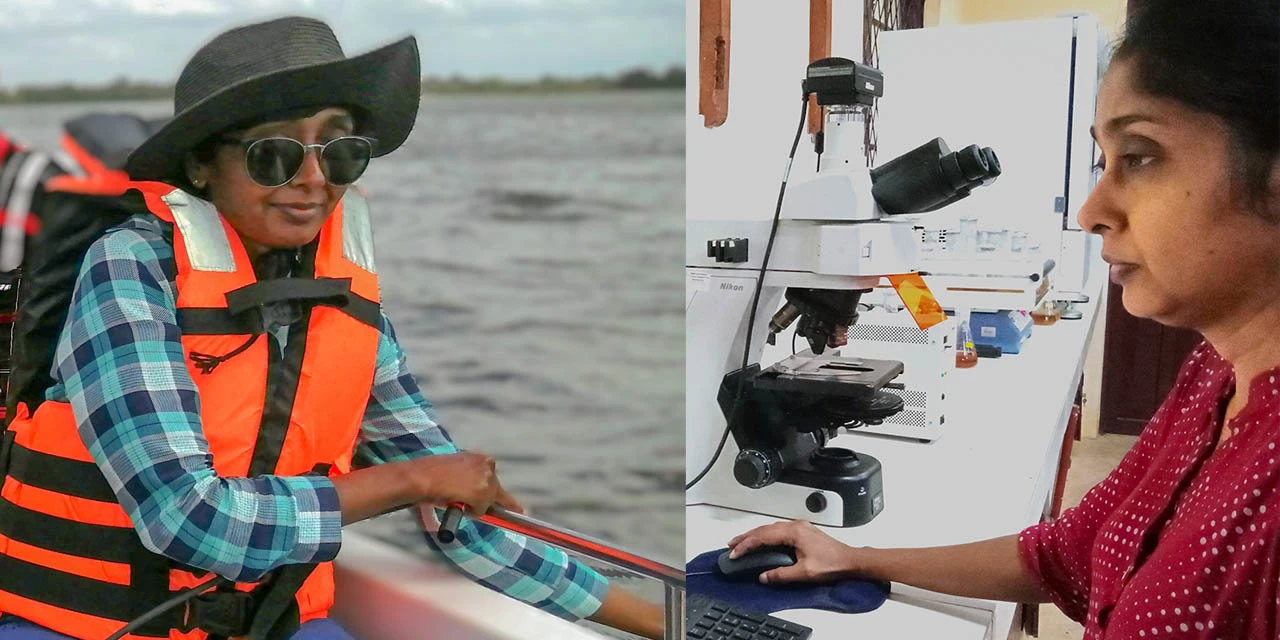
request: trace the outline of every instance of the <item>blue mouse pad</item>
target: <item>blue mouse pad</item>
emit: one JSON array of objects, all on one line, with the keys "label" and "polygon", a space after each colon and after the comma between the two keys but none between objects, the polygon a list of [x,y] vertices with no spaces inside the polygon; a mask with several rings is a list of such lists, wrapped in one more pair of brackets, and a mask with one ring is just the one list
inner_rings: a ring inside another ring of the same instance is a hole
[{"label": "blue mouse pad", "polygon": [[686,588],[689,593],[698,593],[762,614],[791,609],[818,609],[844,613],[860,613],[874,610],[883,604],[889,592],[889,583],[869,580],[849,580],[833,583],[791,583],[766,585],[753,580],[730,581],[719,574],[716,568],[716,559],[727,549],[723,548],[699,554],[686,565]]}]

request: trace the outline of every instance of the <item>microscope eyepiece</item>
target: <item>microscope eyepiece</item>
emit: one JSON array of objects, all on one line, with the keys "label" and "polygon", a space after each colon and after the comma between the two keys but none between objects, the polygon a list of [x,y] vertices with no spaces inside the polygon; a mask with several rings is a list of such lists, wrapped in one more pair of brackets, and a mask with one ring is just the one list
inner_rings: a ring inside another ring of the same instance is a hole
[{"label": "microscope eyepiece", "polygon": [[1001,174],[1001,165],[993,149],[989,147],[982,148],[982,154],[987,164],[992,178],[993,178]]},{"label": "microscope eyepiece", "polygon": [[972,189],[994,180],[1001,172],[999,162],[993,150],[972,145],[952,153],[941,138],[937,138],[870,171],[873,186],[872,195],[882,210],[889,214],[912,214],[933,211],[966,197]]},{"label": "microscope eyepiece", "polygon": [[960,188],[975,180],[985,179],[989,169],[988,163],[981,150],[975,145],[970,145],[943,158],[944,167],[952,160],[963,178],[952,186]]}]

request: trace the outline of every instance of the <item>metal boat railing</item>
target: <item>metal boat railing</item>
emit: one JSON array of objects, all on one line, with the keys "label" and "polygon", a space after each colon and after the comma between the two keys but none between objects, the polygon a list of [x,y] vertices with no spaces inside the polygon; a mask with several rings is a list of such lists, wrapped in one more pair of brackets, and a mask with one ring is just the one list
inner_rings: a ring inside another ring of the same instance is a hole
[{"label": "metal boat railing", "polygon": [[[664,640],[685,640],[685,571],[587,535],[564,528],[494,505],[487,513],[475,519],[487,524],[530,537],[558,547],[611,565],[643,577],[662,581],[665,588],[665,611]],[[451,533],[462,512],[452,507],[439,525],[442,532]]]}]

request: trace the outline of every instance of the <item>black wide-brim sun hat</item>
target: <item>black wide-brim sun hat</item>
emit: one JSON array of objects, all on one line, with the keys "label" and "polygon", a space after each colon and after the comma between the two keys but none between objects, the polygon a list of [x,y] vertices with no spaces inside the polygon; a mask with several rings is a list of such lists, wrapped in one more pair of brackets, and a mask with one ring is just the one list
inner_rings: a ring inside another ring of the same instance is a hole
[{"label": "black wide-brim sun hat", "polygon": [[288,17],[228,30],[202,47],[185,66],[175,87],[174,118],[130,154],[124,169],[135,180],[182,180],[184,156],[213,135],[263,122],[281,114],[304,113],[308,108],[343,107],[352,110],[358,134],[374,138],[373,157],[382,156],[398,148],[408,136],[416,120],[421,92],[419,50],[412,35],[358,56],[347,58],[328,24],[306,17]]}]

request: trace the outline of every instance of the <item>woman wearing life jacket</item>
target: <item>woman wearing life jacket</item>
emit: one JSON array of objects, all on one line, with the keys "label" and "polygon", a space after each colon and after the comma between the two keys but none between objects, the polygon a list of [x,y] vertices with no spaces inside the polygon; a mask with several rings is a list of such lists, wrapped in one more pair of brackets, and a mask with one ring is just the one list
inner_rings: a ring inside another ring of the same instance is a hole
[{"label": "woman wearing life jacket", "polygon": [[923,549],[878,549],[845,546],[806,522],[777,523],[750,531],[729,542],[736,556],[768,543],[795,546],[799,562],[761,575],[768,584],[862,576],[899,582],[954,595],[1030,603],[1053,603],[1084,627],[1084,638],[1280,638],[1280,46],[1280,3],[1276,0],[1147,0],[1132,18],[1099,89],[1093,132],[1102,153],[1098,183],[1078,214],[1081,227],[1100,236],[1112,279],[1123,287],[1123,307],[1134,315],[1201,332],[1205,340],[1185,361],[1172,389],[1120,466],[1057,519],[1003,537],[954,546]]},{"label": "woman wearing life jacket", "polygon": [[[52,386],[39,406],[20,405],[4,439],[8,453],[0,498],[0,638],[107,638],[183,589],[206,583],[213,573],[233,581],[143,623],[125,638],[350,638],[325,616],[334,599],[332,561],[340,547],[342,526],[401,506],[463,503],[475,514],[494,504],[521,509],[502,487],[488,455],[457,451],[419,390],[381,307],[368,206],[352,186],[372,158],[392,152],[407,138],[419,110],[419,52],[412,36],[348,59],[327,24],[293,16],[234,29],[212,39],[186,65],[175,87],[175,117],[131,154],[125,167],[134,180],[119,200],[137,214],[93,242],[82,265],[55,357]],[[626,593],[556,549],[466,519],[442,553],[460,569],[485,585],[567,619],[587,618],[649,637],[661,637],[661,609]]]}]

